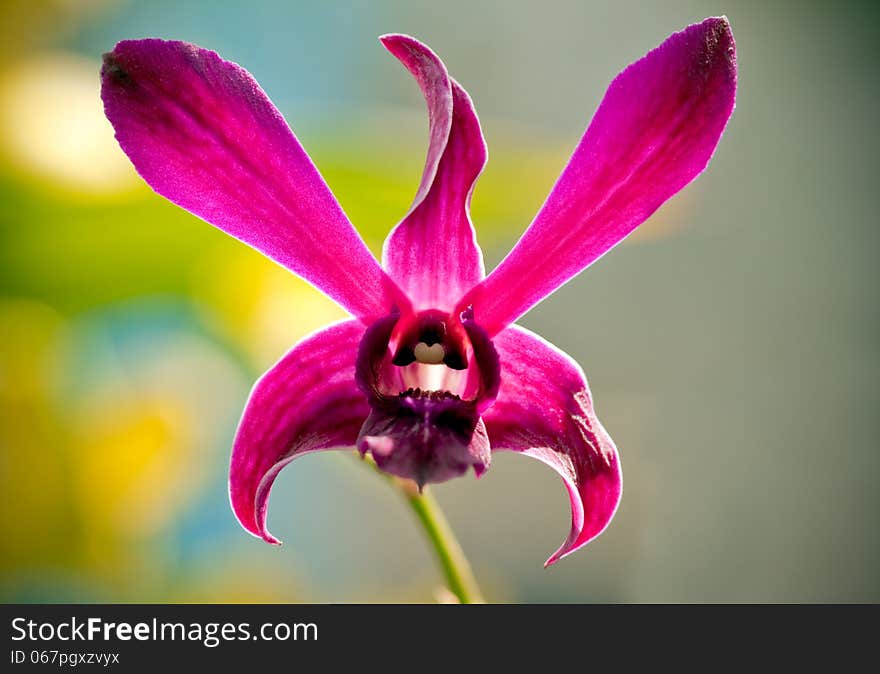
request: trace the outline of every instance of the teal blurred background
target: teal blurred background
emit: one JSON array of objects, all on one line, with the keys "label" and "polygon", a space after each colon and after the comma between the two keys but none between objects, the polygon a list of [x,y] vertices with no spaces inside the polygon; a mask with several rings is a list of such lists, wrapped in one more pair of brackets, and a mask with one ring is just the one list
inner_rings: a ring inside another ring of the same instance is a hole
[{"label": "teal blurred background", "polygon": [[0,10],[0,600],[44,602],[433,601],[441,578],[406,505],[385,483],[345,452],[306,456],[282,473],[273,492],[269,525],[285,546],[268,547],[239,528],[229,508],[225,477],[232,434],[253,380],[304,334],[343,315],[332,303],[261,256],[159,198],[141,183],[116,145],[98,99],[100,55],[120,39],[153,36],[197,42],[248,68],[275,101],[374,251],[407,208],[420,178],[428,123],[415,83],[375,39],[384,32],[407,32],[431,44],[476,101],[490,149],[490,163],[475,192],[472,212],[490,267],[500,260],[536,212],[616,72],[678,29],[712,14],[728,14],[739,46],[740,85],[737,109],[708,172],[665,206],[621,246],[527,315],[522,322],[577,358],[589,375],[598,412],[622,452],[624,498],[612,525],[597,541],[547,571],[541,564],[568,532],[566,491],[550,469],[522,457],[501,454],[481,481],[468,477],[435,488],[491,601],[791,602],[880,600],[880,459],[876,423],[880,369],[877,268],[878,85],[875,38],[879,15],[870,4],[779,2],[343,2],[5,1]]}]

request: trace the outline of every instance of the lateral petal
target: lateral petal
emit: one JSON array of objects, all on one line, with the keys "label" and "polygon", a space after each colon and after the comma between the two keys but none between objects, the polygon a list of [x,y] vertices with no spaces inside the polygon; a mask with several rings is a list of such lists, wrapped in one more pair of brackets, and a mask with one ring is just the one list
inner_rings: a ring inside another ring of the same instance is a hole
[{"label": "lateral petal", "polygon": [[394,287],[351,224],[311,160],[274,106],[248,71],[210,51],[184,42],[149,39],[121,41],[103,58],[102,93],[106,115],[115,128],[117,140],[145,181],[159,194],[247,244],[309,281],[357,317],[368,318],[385,314],[394,305]]},{"label": "lateral petal", "polygon": [[703,20],[668,38],[665,42],[620,73],[612,82],[591,123],[536,218],[501,264],[460,302],[459,307],[473,306],[476,319],[492,336],[611,249],[659,207],[703,171],[712,156],[734,107],[737,71],[734,39],[726,17]]}]

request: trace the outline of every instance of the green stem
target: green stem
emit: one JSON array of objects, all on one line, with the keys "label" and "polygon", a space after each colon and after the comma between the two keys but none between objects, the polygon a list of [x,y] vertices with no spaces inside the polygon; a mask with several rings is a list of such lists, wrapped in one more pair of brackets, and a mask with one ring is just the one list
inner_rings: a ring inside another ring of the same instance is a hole
[{"label": "green stem", "polygon": [[449,589],[462,604],[485,603],[483,599],[470,565],[460,545],[438,503],[431,493],[425,488],[420,493],[414,482],[393,477],[381,472],[369,457],[365,460],[398,487],[421,524],[439,562]]},{"label": "green stem", "polygon": [[422,525],[438,559],[451,592],[456,596],[461,604],[485,603],[483,599],[469,563],[460,545],[433,494],[424,489],[422,493],[410,493],[409,489],[403,488],[404,495]]}]

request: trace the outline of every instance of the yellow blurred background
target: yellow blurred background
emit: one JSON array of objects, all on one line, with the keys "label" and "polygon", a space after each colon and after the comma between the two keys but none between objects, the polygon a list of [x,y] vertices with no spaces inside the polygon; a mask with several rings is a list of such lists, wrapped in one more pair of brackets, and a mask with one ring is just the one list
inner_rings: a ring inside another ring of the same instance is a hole
[{"label": "yellow blurred background", "polygon": [[241,531],[228,506],[226,471],[232,435],[252,381],[300,337],[344,314],[333,303],[271,262],[153,194],[139,179],[114,140],[98,99],[100,55],[120,39],[153,36],[193,41],[247,67],[276,102],[374,252],[407,208],[420,178],[428,122],[415,84],[375,39],[384,32],[408,32],[431,44],[474,98],[489,145],[490,163],[473,196],[473,217],[490,266],[502,258],[541,204],[615,73],[676,30],[709,15],[727,13],[737,39],[740,68],[738,108],[708,172],[651,218],[633,237],[522,320],[579,360],[590,378],[598,412],[620,448],[625,492],[619,513],[602,538],[546,572],[541,563],[568,532],[566,491],[549,469],[520,457],[500,455],[482,480],[460,479],[436,489],[491,601],[877,601],[880,597],[880,449],[874,437],[878,374],[875,192],[878,96],[872,38],[879,14],[870,3],[647,2],[345,2],[337,3],[6,0],[0,11],[0,601],[188,602],[193,601],[432,601],[441,578],[408,511],[386,484],[344,452],[307,456],[284,470],[273,492],[269,524],[286,545],[270,547]]}]

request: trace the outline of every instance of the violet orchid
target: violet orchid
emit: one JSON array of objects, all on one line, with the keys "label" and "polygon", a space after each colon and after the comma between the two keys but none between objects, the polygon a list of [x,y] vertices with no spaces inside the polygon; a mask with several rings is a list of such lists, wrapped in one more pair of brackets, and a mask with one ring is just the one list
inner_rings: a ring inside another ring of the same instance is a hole
[{"label": "violet orchid", "polygon": [[546,563],[551,564],[597,537],[610,522],[621,496],[621,474],[616,447],[596,416],[584,372],[569,356],[513,321],[616,245],[707,166],[734,106],[736,83],[735,45],[727,19],[711,17],[674,35],[616,76],[574,153],[533,222],[501,264],[487,277],[468,211],[471,195],[488,155],[471,99],[429,47],[406,35],[384,35],[380,41],[415,76],[428,106],[430,137],[425,168],[411,209],[385,240],[382,266],[373,257],[283,118],[248,72],[214,53],[191,44],[153,39],[122,41],[103,59],[102,98],[119,143],[143,178],[156,192],[252,247],[315,285],[354,316],[324,329],[297,344],[259,379],[252,391],[235,438],[230,471],[230,502],[243,528],[271,543],[278,543],[266,527],[268,493],[278,472],[296,457],[321,450],[354,447],[370,454],[381,470],[425,485],[460,476],[472,467],[478,477],[489,467],[492,451],[511,450],[540,460],[559,472],[570,496],[572,519],[569,537]]}]

